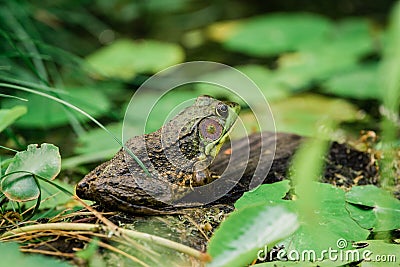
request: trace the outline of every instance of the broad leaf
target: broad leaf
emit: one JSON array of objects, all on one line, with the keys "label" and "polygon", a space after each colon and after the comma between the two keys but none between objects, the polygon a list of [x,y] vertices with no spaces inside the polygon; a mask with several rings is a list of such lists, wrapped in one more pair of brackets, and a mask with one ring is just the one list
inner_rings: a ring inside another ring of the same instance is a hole
[{"label": "broad leaf", "polygon": [[184,51],[178,46],[179,45],[150,40],[145,40],[135,41],[128,39],[120,39],[108,46],[99,49],[87,57],[87,61],[99,74],[111,77],[127,80],[131,79],[138,73],[154,73],[164,69],[165,68],[182,62],[184,58]]},{"label": "broad leaf", "polygon": [[[278,244],[285,246],[285,251],[290,252],[295,250],[301,254],[303,251],[314,250],[316,258],[325,259],[321,256],[321,252],[329,248],[338,249],[337,243],[339,239],[345,242],[364,240],[369,235],[369,231],[362,228],[350,217],[345,207],[345,195],[344,191],[329,184],[316,183],[314,187],[316,191],[310,193],[318,196],[319,203],[316,204],[313,213],[318,222],[314,223],[304,220],[300,220],[300,227],[290,236]],[[293,211],[298,210],[297,200],[282,200],[282,197],[288,193],[289,189],[288,182],[284,181],[279,183],[261,185],[256,189],[243,195],[235,204],[239,211],[244,208],[252,202],[262,205],[262,201],[266,205],[283,205],[289,210]],[[305,215],[300,213],[299,218]],[[343,249],[349,249],[346,245]]]},{"label": "broad leaf", "polygon": [[373,25],[367,19],[361,18],[356,18],[352,17],[350,18],[346,18],[338,22],[331,35],[327,40],[328,44],[337,49],[342,51],[342,56],[349,56],[358,58],[369,53],[373,52],[376,48],[375,42],[377,42],[373,39],[379,37],[377,29],[374,31],[371,26]]},{"label": "broad leaf", "polygon": [[27,110],[25,106],[16,106],[10,109],[0,109],[0,132],[1,132],[7,127],[10,125],[20,117],[25,114]]},{"label": "broad leaf", "polygon": [[280,244],[284,244],[287,251],[296,250],[300,252],[312,249],[319,255],[322,251],[331,247],[338,250],[337,242],[342,239],[348,242],[353,241],[357,241],[366,239],[370,232],[362,228],[350,217],[345,207],[345,195],[344,191],[329,184],[317,183],[317,191],[313,193],[316,194],[320,197],[318,205],[319,205],[314,212],[319,218],[318,224],[314,225],[308,224],[302,224],[298,230],[294,234]]},{"label": "broad leaf", "polygon": [[294,232],[298,227],[297,217],[294,213],[287,211],[284,207],[277,205],[268,205],[262,204],[241,209],[232,213],[220,226],[214,234],[209,243],[208,251],[214,260],[207,266],[245,266],[253,260],[257,258],[258,251],[266,246],[271,247],[277,242]]},{"label": "broad leaf", "polygon": [[[78,144],[75,148],[75,153],[80,154],[85,154],[107,152],[104,158],[107,158],[107,156],[113,155],[122,147],[110,136],[111,135],[102,129],[94,128],[79,136],[78,140]],[[122,128],[122,123],[114,123],[109,125],[106,125],[106,127],[111,133],[120,138],[122,134],[121,132]]]},{"label": "broad leaf", "polygon": [[376,65],[361,66],[347,72],[342,73],[334,75],[330,79],[325,82],[323,91],[332,94],[343,97],[358,99],[381,99],[381,88],[379,83],[378,66]]},{"label": "broad leaf", "polygon": [[34,255],[19,252],[19,246],[15,243],[0,243],[1,259],[0,266],[19,266],[42,267],[67,267],[71,265],[64,261],[54,258],[47,257],[38,254]]},{"label": "broad leaf", "polygon": [[278,61],[278,68],[275,72],[275,76],[276,82],[285,85],[293,91],[298,91],[303,90],[313,83],[318,82],[327,78],[334,74],[342,72],[352,68],[357,65],[357,58],[353,56],[343,56],[343,51],[337,49],[333,46],[327,45],[292,53],[282,54]]},{"label": "broad leaf", "polygon": [[366,255],[370,258],[363,261],[360,266],[363,267],[378,267],[383,266],[381,267],[392,266],[399,266],[400,254],[400,244],[394,244],[388,243],[382,240],[367,240],[362,242],[369,245],[364,248],[360,249],[360,254],[366,251]]},{"label": "broad leaf", "polygon": [[[320,16],[309,14],[284,14],[282,13],[257,17],[242,21],[240,21],[230,28],[228,34],[225,34],[225,39],[222,41],[224,46],[229,49],[242,52],[254,56],[263,56],[272,55],[287,51],[295,50],[310,44],[316,42],[325,37],[332,27],[331,22],[325,18]],[[216,31],[219,29],[214,27],[213,30]],[[220,23],[221,27],[225,26]]]},{"label": "broad leaf", "polygon": [[248,192],[245,192],[241,198],[235,202],[235,208],[240,209],[259,203],[266,203],[270,202],[277,203],[275,202],[281,203],[283,196],[284,198],[290,189],[289,180],[282,181],[266,185],[262,185]]},{"label": "broad leaf", "polygon": [[329,118],[330,121],[338,122],[353,121],[358,118],[358,108],[345,100],[332,98],[311,94],[304,94],[295,96],[279,101],[270,103],[274,117],[277,131],[297,133],[297,134],[311,136],[315,134],[315,130],[318,124]]},{"label": "broad leaf", "polygon": [[332,253],[331,259],[327,259],[315,262],[304,262],[300,261],[294,262],[280,262],[276,261],[263,263],[254,265],[256,267],[282,267],[291,266],[320,267],[324,267],[347,266],[351,263],[357,263],[361,261],[357,266],[366,267],[371,267],[380,266],[384,267],[389,266],[398,266],[398,260],[400,257],[400,245],[388,243],[382,240],[364,240],[366,241],[359,241],[366,246],[362,248],[351,247],[351,252],[344,252]]},{"label": "broad leaf", "polygon": [[[61,159],[58,148],[53,145],[44,143],[40,146],[34,145],[36,144],[29,145],[26,151],[19,152],[15,155],[12,163],[8,167],[6,171],[6,176],[1,180],[0,189],[9,199],[20,202],[23,202],[36,199],[39,196],[40,192],[34,177],[30,173],[50,180],[56,177],[56,175],[60,172],[61,164]],[[13,173],[15,172],[21,172],[19,173]]]},{"label": "broad leaf", "polygon": [[[52,181],[52,184],[46,182],[41,182],[41,199],[44,200],[40,205],[40,209],[56,209],[64,205],[68,205],[69,202],[72,201],[72,196],[74,191],[74,187],[67,183],[57,179]],[[67,194],[55,186],[53,184],[55,184],[60,187],[61,187],[71,193]],[[36,203],[32,203],[33,206]]]},{"label": "broad leaf", "polygon": [[[186,90],[176,89],[168,92],[160,97],[160,94],[155,92],[150,91],[143,94],[135,95],[135,100],[134,105],[130,105],[126,108],[123,109],[126,112],[124,120],[124,135],[125,137],[129,129],[129,136],[140,135],[144,134],[142,126],[143,118],[146,118],[144,127],[145,133],[154,132],[163,126],[167,121],[171,119],[184,108],[193,104],[196,98],[199,94],[197,92]],[[148,107],[151,107],[150,112],[148,112]],[[184,86],[179,88],[185,89]]]},{"label": "broad leaf", "polygon": [[[60,104],[55,101],[38,95],[27,93],[17,94],[29,100],[26,104],[28,109],[28,113],[15,123],[17,126],[29,128],[35,127],[40,128],[49,128],[67,124],[71,121],[71,116],[87,122],[89,119],[83,115]],[[110,101],[104,93],[96,88],[84,87],[77,87],[65,89],[65,93],[59,95],[60,98],[80,108],[95,117],[107,114],[111,108]],[[17,100],[9,99],[4,101],[4,107],[10,107],[14,106]]]},{"label": "broad leaf", "polygon": [[[268,101],[272,101],[284,98],[288,96],[288,90],[285,85],[275,79],[275,73],[260,65],[244,65],[235,67],[239,71],[248,76],[262,92]],[[196,88],[199,94],[204,94],[211,95],[215,97],[220,97],[234,101],[242,105],[246,105],[241,98],[234,95],[230,90],[214,85],[202,83],[196,84]],[[228,81],[230,83],[241,84],[243,77],[230,70],[223,70],[201,77],[205,80],[212,77],[212,80],[223,81],[221,82]],[[245,100],[255,103],[259,102],[258,98],[251,99],[251,97]]]},{"label": "broad leaf", "polygon": [[349,204],[345,207],[349,210],[351,217],[363,227],[367,229],[372,229],[375,231],[385,231],[400,228],[400,201],[392,196],[389,192],[372,185],[368,185],[364,186],[357,186],[352,188],[346,195],[346,202]]},{"label": "broad leaf", "polygon": [[[110,134],[103,129],[98,128],[94,128],[80,135],[78,139],[78,143],[74,150],[77,155],[68,158],[64,158],[62,162],[62,168],[66,169],[78,166],[84,164],[107,160],[111,158],[121,147],[111,136]],[[113,123],[105,126],[115,137],[121,138],[122,123]]]},{"label": "broad leaf", "polygon": [[273,76],[275,81],[274,84],[279,84],[293,90],[303,90],[316,82],[322,81],[334,75],[348,72],[357,67],[362,56],[374,50],[373,40],[370,34],[369,26],[365,20],[360,20],[355,19],[351,20],[346,20],[342,21],[326,35],[324,39],[319,39],[319,41],[303,47],[297,51],[281,54],[278,60],[278,67]]}]

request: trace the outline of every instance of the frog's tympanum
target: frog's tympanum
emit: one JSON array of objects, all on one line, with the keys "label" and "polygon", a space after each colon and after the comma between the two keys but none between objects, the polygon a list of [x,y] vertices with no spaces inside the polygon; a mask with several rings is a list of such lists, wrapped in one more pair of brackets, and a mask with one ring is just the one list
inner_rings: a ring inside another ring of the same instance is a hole
[{"label": "frog's tympanum", "polygon": [[[220,148],[228,136],[229,131],[236,120],[240,107],[237,103],[220,101],[208,96],[199,96],[192,106],[187,107],[156,132],[133,137],[125,143],[125,148],[120,150],[111,160],[100,165],[84,177],[77,185],[76,192],[79,197],[95,201],[102,206],[110,210],[120,210],[135,213],[161,213],[172,208],[171,203],[175,203],[197,187],[206,184],[217,178],[207,169],[216,156]],[[148,173],[131,157],[132,153],[138,157],[143,164],[148,169]]]}]

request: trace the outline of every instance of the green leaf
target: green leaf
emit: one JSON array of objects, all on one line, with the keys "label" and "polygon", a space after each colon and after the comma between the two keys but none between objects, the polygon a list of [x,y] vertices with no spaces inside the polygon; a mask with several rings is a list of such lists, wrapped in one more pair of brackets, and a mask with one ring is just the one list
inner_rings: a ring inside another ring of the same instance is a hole
[{"label": "green leaf", "polygon": [[[268,262],[257,264],[255,264],[254,267],[282,267],[293,266],[310,267],[319,267],[320,265],[316,265],[316,263],[307,262],[297,261],[296,262],[292,261],[270,261],[272,262]],[[317,263],[319,264],[319,262]]]},{"label": "green leaf", "polygon": [[19,118],[27,112],[27,108],[24,106],[14,106],[13,108],[9,109],[0,109],[0,132],[1,132]]},{"label": "green leaf", "polygon": [[[115,154],[121,147],[114,139],[109,136],[111,135],[102,129],[96,128],[90,130],[79,136],[78,140],[78,144],[75,148],[75,153],[80,154],[86,154],[107,152],[107,155],[104,155],[104,158],[111,155],[111,156]],[[114,123],[106,126],[107,129],[114,135],[118,137],[122,137],[122,123]]]},{"label": "green leaf", "polygon": [[[274,72],[260,65],[244,65],[234,67],[250,78],[263,93],[268,101],[272,101],[284,98],[288,96],[288,89],[274,79]],[[204,94],[227,99],[237,102],[243,106],[246,105],[240,97],[234,95],[230,90],[214,85],[202,83],[196,83],[195,87],[199,95]],[[243,77],[230,70],[222,70],[202,77],[205,81],[209,78],[222,82],[227,81],[230,83],[241,84]],[[247,98],[246,100],[256,103],[260,100],[258,98],[252,99]]]},{"label": "green leaf", "polygon": [[344,19],[338,22],[333,32],[330,37],[327,41],[333,47],[337,50],[341,50],[343,54],[342,55],[343,57],[347,56],[356,57],[358,58],[374,51],[376,46],[374,43],[377,41],[373,39],[378,36],[378,32],[376,29],[372,29],[370,21],[364,18],[352,18]]},{"label": "green leaf", "polygon": [[71,265],[64,261],[60,261],[59,259],[47,257],[40,255],[36,255],[21,253],[19,250],[19,246],[15,243],[0,243],[1,258],[2,257],[0,265],[3,266],[19,266],[42,267],[67,267]]},{"label": "green leaf", "polygon": [[293,90],[302,90],[314,83],[328,78],[334,75],[348,72],[356,68],[361,57],[367,53],[371,53],[374,49],[373,40],[371,36],[369,26],[367,20],[357,19],[350,19],[339,22],[330,32],[326,37],[308,46],[303,47],[297,51],[281,55],[278,61],[278,67],[273,78],[282,84],[287,86]]},{"label": "green leaf", "polygon": [[[33,176],[27,173],[33,173],[33,174],[50,180],[56,177],[56,175],[60,172],[61,164],[61,159],[58,148],[51,144],[44,143],[40,146],[33,144],[29,145],[26,151],[18,152],[14,157],[13,161],[8,167],[5,174],[7,175],[1,180],[0,189],[8,198],[15,201],[22,202],[37,199],[40,192]],[[15,172],[19,172],[22,171],[21,173],[12,173]]]},{"label": "green leaf", "polygon": [[371,252],[371,253],[366,254],[370,256],[370,261],[365,260],[361,263],[360,267],[377,267],[398,266],[400,257],[400,245],[396,244],[391,244],[386,242],[382,240],[367,240],[362,242],[368,244],[368,246],[359,250],[361,254],[366,251]]},{"label": "green leaf", "polygon": [[[339,239],[343,239],[349,242],[363,240],[369,235],[369,232],[358,225],[349,215],[345,207],[345,195],[344,191],[329,184],[319,183],[315,183],[314,190],[309,194],[314,194],[319,201],[314,207],[313,214],[318,220],[314,223],[310,223],[309,220],[301,220],[299,228],[290,236],[278,244],[284,245],[286,252],[294,250],[300,253],[308,250],[312,250],[316,253],[316,257],[320,257],[322,251],[330,248],[338,249],[337,243]],[[270,205],[283,204],[289,211],[297,211],[299,217],[308,215],[301,214],[301,210],[298,209],[298,200],[282,200],[282,197],[288,193],[289,189],[288,182],[281,182],[277,184],[268,184],[262,185],[256,189],[243,195],[234,205],[239,207],[239,211],[249,204],[253,201],[261,206],[263,201],[266,206]]]},{"label": "green leaf", "polygon": [[[153,132],[159,129],[169,120],[185,107],[193,104],[199,93],[193,91],[176,89],[165,94],[160,97],[160,94],[155,92],[150,91],[144,94],[135,95],[135,106],[129,106],[128,109],[123,109],[128,113],[124,120],[124,135],[128,126],[130,133],[131,136],[143,134],[143,129],[137,126],[141,125],[143,118],[146,118],[145,133]],[[147,112],[150,102],[152,106],[150,113]],[[132,110],[133,107],[134,113]]]},{"label": "green leaf", "polygon": [[298,227],[297,217],[294,213],[287,211],[284,207],[277,205],[270,206],[262,204],[241,209],[232,213],[220,226],[214,234],[209,243],[208,251],[214,260],[207,266],[244,266],[248,264],[253,260],[257,258],[257,252],[266,245],[272,247],[275,243],[293,233]]},{"label": "green leaf", "polygon": [[102,75],[127,80],[131,79],[138,73],[154,73],[164,69],[172,65],[177,64],[182,62],[184,58],[184,52],[178,45],[151,40],[145,40],[135,41],[128,39],[121,39],[114,42],[110,45],[99,49],[87,57],[87,62],[98,72]]},{"label": "green leaf", "polygon": [[318,125],[329,118],[330,121],[337,122],[353,121],[358,119],[358,108],[345,100],[339,99],[331,98],[313,94],[303,94],[288,98],[283,100],[270,103],[271,109],[273,113],[277,130],[280,132],[287,132],[296,133],[301,135],[312,136],[315,134],[315,130]]},{"label": "green leaf", "polygon": [[[384,267],[389,266],[398,266],[398,259],[400,259],[400,245],[387,243],[382,240],[366,240],[360,242],[368,246],[359,249],[351,248],[352,253],[341,252],[332,254],[332,259],[326,259],[322,261],[313,262],[305,262],[301,261],[291,262],[286,261],[284,262],[274,261],[253,265],[256,267],[277,267],[296,266],[323,267],[346,266],[351,263],[362,261],[358,266],[365,267],[371,267],[380,266]],[[365,255],[369,260],[363,259]],[[341,261],[341,254],[343,259]],[[334,259],[336,255],[337,259]]]},{"label": "green leaf", "polygon": [[350,56],[343,56],[343,51],[337,49],[333,46],[325,45],[327,46],[316,47],[312,49],[299,51],[299,52],[284,54],[278,59],[278,68],[275,72],[275,76],[276,82],[285,85],[293,91],[303,90],[313,83],[327,78],[336,73],[345,71],[357,65],[357,58]]},{"label": "green leaf", "polygon": [[385,231],[400,228],[400,201],[392,196],[389,192],[372,185],[368,185],[364,186],[354,186],[346,195],[347,209],[349,210],[351,217],[363,227],[367,229],[372,229],[375,231]]},{"label": "green leaf", "polygon": [[[70,195],[67,194],[63,192],[52,184],[45,182],[41,182],[41,196],[42,202],[40,205],[40,209],[55,209],[61,206],[66,204],[70,201],[72,200],[72,196],[74,191],[74,187],[72,185],[68,184],[65,182],[57,180],[54,180],[51,182],[63,188],[69,192],[70,192]],[[36,203],[32,203],[33,206]]]},{"label": "green leaf", "polygon": [[285,245],[286,251],[295,250],[301,253],[303,251],[313,249],[319,256],[322,251],[331,247],[334,249],[338,249],[337,243],[339,239],[343,239],[349,242],[363,240],[369,235],[369,231],[362,228],[350,217],[345,207],[345,195],[344,191],[329,184],[317,183],[315,192],[309,192],[312,194],[317,194],[320,201],[314,212],[319,218],[318,224],[301,224],[300,228],[291,236],[280,244]]},{"label": "green leaf", "polygon": [[373,64],[375,65],[360,66],[348,72],[337,74],[333,76],[324,83],[324,87],[323,92],[330,93],[338,96],[357,99],[381,99],[381,88],[377,78],[378,76],[378,64]]},{"label": "green leaf", "polygon": [[[26,105],[28,109],[28,113],[15,123],[17,125],[21,127],[32,128],[49,128],[64,125],[71,121],[71,115],[83,121],[88,121],[89,119],[83,115],[62,105],[50,99],[34,94],[22,93],[18,95],[29,100]],[[111,108],[110,101],[101,90],[94,88],[86,87],[67,88],[65,90],[68,94],[60,94],[60,97],[64,100],[82,109],[91,115],[95,117],[107,114]],[[16,100],[4,100],[4,107],[10,107],[15,105]]]},{"label": "green leaf", "polygon": [[0,188],[2,192],[8,199],[13,200],[19,202],[24,202],[37,199],[40,195],[40,191],[33,176],[31,175],[12,174],[3,178],[1,184],[1,188]]},{"label": "green leaf", "polygon": [[96,238],[92,239],[86,248],[79,251],[75,254],[80,258],[85,260],[89,260],[92,258],[96,255],[97,250],[99,247],[98,242],[99,244],[99,239],[95,237]]},{"label": "green leaf", "polygon": [[238,23],[223,42],[224,46],[229,49],[245,53],[254,56],[264,56],[273,55],[288,51],[296,50],[300,48],[311,44],[326,36],[332,26],[330,21],[324,17],[310,14],[304,14],[300,13],[294,14],[286,14],[282,13],[252,18]]},{"label": "green leaf", "polygon": [[[94,128],[82,134],[78,138],[78,144],[74,147],[74,152],[78,155],[67,158],[64,158],[62,162],[62,169],[67,169],[75,167],[84,164],[107,160],[111,158],[121,147],[104,129]],[[105,126],[115,137],[121,138],[122,134],[121,132],[123,123],[113,123]],[[125,127],[129,127],[126,124]],[[132,129],[133,132],[136,129]]]},{"label": "green leaf", "polygon": [[289,180],[285,180],[271,184],[259,186],[251,191],[245,192],[241,198],[235,202],[235,208],[240,209],[259,203],[267,203],[271,202],[275,203],[279,203],[283,202],[282,198],[285,197],[289,190],[290,189]]}]

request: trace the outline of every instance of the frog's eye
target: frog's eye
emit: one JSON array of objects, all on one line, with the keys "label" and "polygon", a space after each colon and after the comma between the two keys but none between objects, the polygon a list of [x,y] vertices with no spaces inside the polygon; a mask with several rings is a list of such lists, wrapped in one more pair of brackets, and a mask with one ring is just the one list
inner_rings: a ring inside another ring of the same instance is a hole
[{"label": "frog's eye", "polygon": [[228,107],[227,105],[223,103],[219,103],[216,108],[216,113],[220,116],[226,118],[228,115]]},{"label": "frog's eye", "polygon": [[208,140],[214,141],[218,139],[221,136],[223,129],[222,125],[217,122],[217,121],[207,118],[201,121],[199,125],[199,130],[202,137]]}]

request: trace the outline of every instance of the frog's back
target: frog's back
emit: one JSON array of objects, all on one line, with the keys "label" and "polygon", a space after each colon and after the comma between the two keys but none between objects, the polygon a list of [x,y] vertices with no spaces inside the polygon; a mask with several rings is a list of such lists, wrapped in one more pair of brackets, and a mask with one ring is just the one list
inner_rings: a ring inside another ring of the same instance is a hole
[{"label": "frog's back", "polygon": [[156,199],[164,199],[167,203],[171,198],[171,196],[176,188],[171,187],[172,183],[177,177],[182,176],[173,165],[169,163],[162,148],[159,131],[141,136],[135,136],[127,141],[126,145],[135,156],[139,158],[151,174],[150,178],[143,169],[127,152],[122,149],[110,160],[98,166],[84,177],[76,186],[76,192],[79,197],[97,202],[111,210],[123,210],[131,212],[146,213],[153,213],[158,209],[165,209],[168,205]]}]

